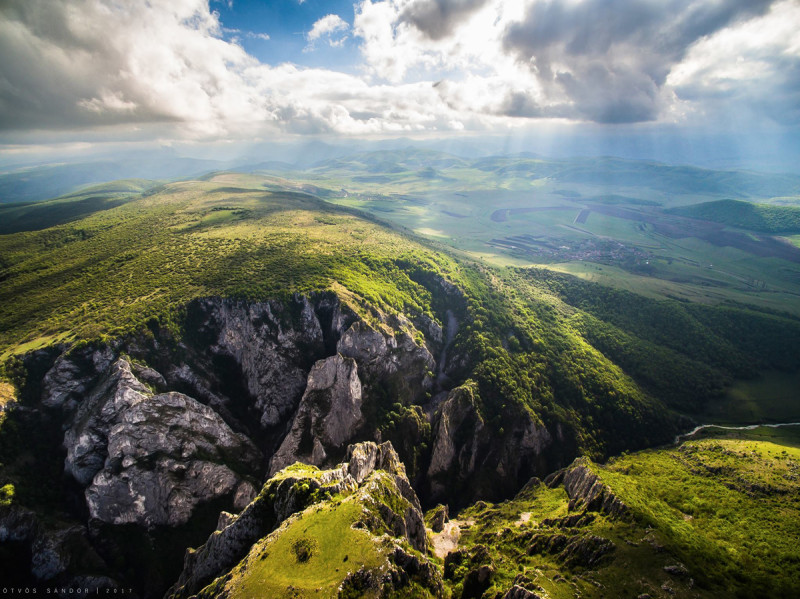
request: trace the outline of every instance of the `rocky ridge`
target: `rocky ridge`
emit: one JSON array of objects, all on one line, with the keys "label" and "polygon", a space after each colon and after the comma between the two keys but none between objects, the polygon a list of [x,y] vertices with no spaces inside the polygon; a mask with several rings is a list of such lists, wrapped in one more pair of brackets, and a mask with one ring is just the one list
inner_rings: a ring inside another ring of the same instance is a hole
[{"label": "rocky ridge", "polygon": [[534,422],[530,414],[525,412],[515,421],[511,430],[507,431],[502,443],[498,445],[496,434],[482,419],[475,397],[476,391],[472,385],[463,385],[452,390],[436,412],[434,419],[433,448],[427,472],[432,500],[452,500],[447,495],[457,488],[466,501],[481,497],[491,497],[498,486],[520,486],[516,481],[524,480],[546,468],[542,457],[553,442],[553,436],[542,424]]},{"label": "rocky ridge", "polygon": [[[221,529],[212,534],[202,547],[187,552],[183,572],[166,596],[176,599],[192,596],[198,592],[204,596],[203,588],[213,580],[215,589],[221,588],[231,577],[232,568],[246,559],[254,544],[274,531],[286,520],[301,512],[311,505],[326,501],[333,496],[350,497],[364,507],[364,525],[373,531],[388,532],[395,538],[404,540],[414,549],[424,554],[428,545],[419,502],[407,479],[403,465],[389,442],[379,445],[369,441],[347,447],[347,461],[332,469],[321,471],[314,467],[295,465],[280,471],[266,483],[256,499],[240,515],[227,518]],[[439,582],[435,570],[423,557],[414,555],[398,545],[392,555],[392,561],[398,568],[395,583],[402,586],[403,580],[425,571],[426,577]],[[365,584],[373,586],[372,573],[355,572],[342,585],[356,590]],[[404,510],[397,512],[398,502],[385,500],[386,492],[403,497]]]},{"label": "rocky ridge", "polygon": [[579,457],[570,466],[548,476],[545,480],[545,484],[552,487],[563,485],[570,499],[568,510],[573,511],[600,511],[612,517],[623,518],[629,514],[629,509],[597,475],[591,470],[589,458]]},{"label": "rocky ridge", "polygon": [[174,392],[155,395],[134,376],[127,360],[119,359],[110,366],[101,381],[78,408],[64,436],[66,450],[65,471],[84,487],[90,517],[112,524],[134,523],[144,526],[166,525],[174,526],[186,523],[197,505],[227,495],[234,495],[242,507],[253,494],[252,484],[235,473],[232,468],[251,471],[257,467],[259,453],[247,438],[232,431],[217,413],[191,397]]}]

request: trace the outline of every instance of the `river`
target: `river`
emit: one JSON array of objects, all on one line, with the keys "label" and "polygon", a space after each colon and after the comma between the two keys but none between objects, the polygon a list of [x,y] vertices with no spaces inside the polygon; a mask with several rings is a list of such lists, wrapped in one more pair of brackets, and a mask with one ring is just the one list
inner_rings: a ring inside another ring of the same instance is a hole
[{"label": "river", "polygon": [[729,426],[713,424],[704,424],[696,427],[687,433],[677,435],[674,440],[675,445],[679,443],[681,439],[695,435],[698,432],[707,428],[716,428],[726,430],[752,430],[763,426],[764,427],[776,428],[788,426],[800,426],[800,422],[791,422],[787,423],[765,424],[757,424],[741,426]]}]

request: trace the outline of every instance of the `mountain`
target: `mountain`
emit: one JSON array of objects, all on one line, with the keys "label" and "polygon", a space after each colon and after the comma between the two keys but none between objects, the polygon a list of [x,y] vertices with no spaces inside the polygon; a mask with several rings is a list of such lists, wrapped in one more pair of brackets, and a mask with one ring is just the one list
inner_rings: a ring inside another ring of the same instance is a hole
[{"label": "mountain", "polygon": [[[177,592],[193,579],[190,595],[216,579],[207,596],[257,593],[266,569],[284,573],[307,566],[296,593],[318,588],[353,596],[413,592],[421,596],[444,596],[448,589],[480,588],[499,568],[470,553],[463,566],[437,562],[420,527],[421,511],[443,502],[454,512],[482,509],[479,502],[511,500],[534,476],[542,479],[582,457],[602,461],[620,453],[668,443],[725,398],[729,386],[779,369],[791,374],[800,368],[800,317],[736,304],[705,305],[653,298],[612,289],[540,268],[493,268],[359,210],[332,204],[306,193],[276,188],[274,177],[218,171],[202,178],[138,189],[130,182],[89,193],[105,200],[87,204],[85,194],[22,207],[0,239],[0,358],[4,397],[0,442],[2,579],[14,584],[129,588],[147,598]],[[352,545],[353,556],[335,545],[331,529]],[[30,223],[47,214],[56,225],[31,230]],[[365,451],[372,466],[358,474],[352,469]],[[193,574],[201,560],[206,575]]]},{"label": "mountain", "polygon": [[714,202],[708,202],[685,207],[672,209],[673,213],[692,218],[712,221],[735,227],[768,233],[795,233],[800,232],[800,207],[763,204],[745,202],[737,200],[721,200]]}]

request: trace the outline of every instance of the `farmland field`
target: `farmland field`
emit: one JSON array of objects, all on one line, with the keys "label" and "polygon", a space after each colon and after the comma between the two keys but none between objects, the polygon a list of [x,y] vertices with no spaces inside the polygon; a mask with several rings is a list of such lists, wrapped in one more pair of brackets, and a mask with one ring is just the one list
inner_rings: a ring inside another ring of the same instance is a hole
[{"label": "farmland field", "polygon": [[712,214],[722,198],[735,197],[737,205],[754,206],[769,217],[789,215],[783,226],[793,228],[795,208],[788,202],[800,188],[797,178],[675,167],[654,163],[605,159],[546,160],[522,157],[488,158],[473,162],[444,154],[404,151],[370,153],[321,164],[305,171],[280,172],[254,171],[266,177],[264,185],[310,192],[333,203],[363,211],[450,247],[467,256],[497,266],[544,266],[601,283],[659,298],[672,298],[713,304],[730,301],[755,305],[774,310],[800,313],[800,231],[781,231],[781,236],[687,216]]}]

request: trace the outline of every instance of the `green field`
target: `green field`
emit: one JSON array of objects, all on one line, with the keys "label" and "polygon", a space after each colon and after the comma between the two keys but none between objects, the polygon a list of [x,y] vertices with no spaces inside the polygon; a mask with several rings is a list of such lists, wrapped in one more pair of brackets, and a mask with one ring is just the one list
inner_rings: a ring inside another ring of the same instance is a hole
[{"label": "green field", "polygon": [[[467,256],[498,266],[543,265],[658,297],[673,297],[708,303],[737,301],[800,314],[800,252],[788,250],[768,235],[793,229],[798,208],[784,205],[800,187],[795,177],[705,170],[610,159],[579,159],[559,161],[518,157],[492,158],[470,161],[447,155],[410,151],[378,152],[327,162],[302,172],[262,173],[277,187],[306,190],[339,205],[356,208],[450,246]],[[723,215],[728,204],[751,211],[742,217]]]},{"label": "green field", "polygon": [[800,231],[800,207],[752,203],[735,200],[722,200],[718,201],[692,205],[671,210],[671,212],[692,218],[717,222],[727,225],[744,229],[769,233],[795,233]]}]

